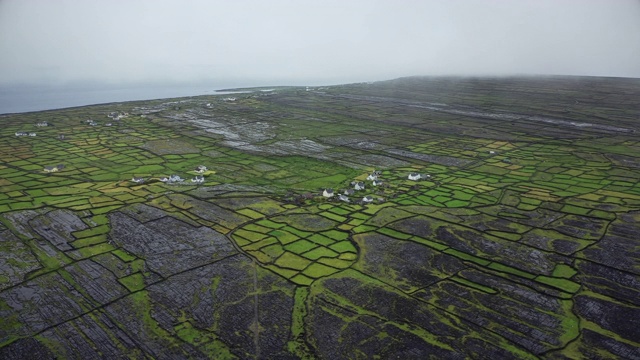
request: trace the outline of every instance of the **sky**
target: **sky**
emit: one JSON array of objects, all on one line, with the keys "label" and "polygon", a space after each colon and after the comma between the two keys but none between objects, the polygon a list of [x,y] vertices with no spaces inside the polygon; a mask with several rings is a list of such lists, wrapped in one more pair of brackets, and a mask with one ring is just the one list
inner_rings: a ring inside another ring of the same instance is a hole
[{"label": "sky", "polygon": [[27,84],[67,85],[72,84],[108,84],[112,85],[178,83],[208,83],[254,85],[300,85],[331,84],[382,80],[415,75],[500,75],[545,74],[640,77],[640,0],[419,0],[235,0],[231,1],[195,0],[0,0],[0,87]]}]

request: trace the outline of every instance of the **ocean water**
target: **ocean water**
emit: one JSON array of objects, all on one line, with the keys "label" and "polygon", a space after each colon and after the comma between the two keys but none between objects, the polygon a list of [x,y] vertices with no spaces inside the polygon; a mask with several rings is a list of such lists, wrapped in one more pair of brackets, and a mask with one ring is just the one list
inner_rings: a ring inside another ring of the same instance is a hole
[{"label": "ocean water", "polygon": [[213,86],[153,86],[121,88],[86,88],[78,89],[43,87],[0,87],[0,114],[39,111],[106,103],[157,99],[189,96],[223,94],[233,92],[220,92],[215,89],[226,88],[221,86]]}]

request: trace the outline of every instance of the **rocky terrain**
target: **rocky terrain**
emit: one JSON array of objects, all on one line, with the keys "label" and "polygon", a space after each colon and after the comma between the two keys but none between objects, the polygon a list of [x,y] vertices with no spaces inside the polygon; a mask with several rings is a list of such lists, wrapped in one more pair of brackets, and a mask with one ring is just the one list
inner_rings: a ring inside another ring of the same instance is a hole
[{"label": "rocky terrain", "polygon": [[[149,359],[376,359],[472,358],[519,359],[640,359],[640,93],[640,79],[551,77],[513,78],[410,78],[382,82],[315,88],[284,87],[267,92],[251,91],[229,97],[209,96],[109,104],[32,113],[0,115],[0,359]],[[167,179],[176,174],[185,181]]]}]

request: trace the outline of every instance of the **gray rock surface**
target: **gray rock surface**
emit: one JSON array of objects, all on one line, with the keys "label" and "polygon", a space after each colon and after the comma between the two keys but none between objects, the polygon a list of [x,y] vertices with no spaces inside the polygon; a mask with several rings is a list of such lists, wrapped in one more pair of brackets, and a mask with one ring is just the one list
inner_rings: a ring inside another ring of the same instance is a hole
[{"label": "gray rock surface", "polygon": [[114,243],[118,244],[131,253],[144,259],[149,268],[165,277],[196,267],[207,264],[236,253],[233,247],[228,239],[216,231],[206,227],[195,227],[176,219],[170,217],[149,221],[143,224],[122,213],[115,213],[110,215],[112,231],[110,235]]},{"label": "gray rock surface", "polygon": [[0,290],[7,288],[20,283],[24,280],[25,275],[42,267],[41,265],[25,243],[8,230],[0,231],[0,250],[2,254],[0,258]]},{"label": "gray rock surface", "polygon": [[37,217],[29,221],[30,227],[43,238],[47,240],[57,248],[62,251],[70,250],[73,248],[69,243],[77,239],[71,234],[75,231],[83,230],[89,227],[75,214],[68,210],[55,210]]}]

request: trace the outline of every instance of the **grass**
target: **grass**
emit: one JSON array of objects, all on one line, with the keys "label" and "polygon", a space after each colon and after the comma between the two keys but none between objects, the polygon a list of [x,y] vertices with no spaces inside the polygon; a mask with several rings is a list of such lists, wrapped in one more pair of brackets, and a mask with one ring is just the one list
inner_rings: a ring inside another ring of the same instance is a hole
[{"label": "grass", "polygon": [[107,241],[107,237],[106,234],[100,234],[102,235],[98,235],[89,237],[85,237],[78,240],[72,242],[71,245],[75,248],[82,248],[88,246],[99,244]]},{"label": "grass", "polygon": [[[236,235],[246,239],[252,242],[260,241],[268,236],[267,234],[251,231],[244,229],[246,228],[242,228],[235,231],[234,236]],[[278,235],[274,234],[275,232],[276,231],[269,233],[269,235],[272,235],[278,237]]]},{"label": "grass", "polygon": [[287,251],[290,251],[297,254],[301,254],[306,252],[318,246],[318,245],[312,242],[302,239],[289,244],[284,247]]},{"label": "grass", "polygon": [[565,292],[571,293],[575,293],[579,290],[581,286],[580,284],[566,279],[545,276],[539,275],[535,280],[541,283],[552,286]]},{"label": "grass", "polygon": [[278,239],[278,240],[281,244],[286,245],[296,241],[300,239],[300,237],[296,235],[284,230],[274,230],[270,232],[269,231],[269,235],[273,236]]},{"label": "grass", "polygon": [[135,273],[117,280],[131,292],[134,292],[143,289],[145,286],[144,280],[144,276],[140,273]]},{"label": "grass", "polygon": [[401,239],[405,240],[410,238],[413,236],[408,234],[407,234],[388,228],[382,228],[378,229],[379,234],[380,233],[397,239]]},{"label": "grass", "polygon": [[553,278],[554,277],[559,277],[569,279],[573,277],[573,276],[577,274],[577,270],[570,266],[565,264],[559,264],[557,265],[556,265],[552,273]]},{"label": "grass", "polygon": [[115,250],[114,246],[108,243],[99,243],[99,244],[88,246],[81,248],[78,250],[82,257],[85,258],[91,257],[100,254],[108,252]]},{"label": "grass", "polygon": [[347,232],[335,230],[328,230],[330,231],[326,231],[319,233],[335,241],[340,241],[345,240],[347,239],[349,235]]},{"label": "grass", "polygon": [[342,254],[345,253],[357,253],[356,249],[351,241],[341,241],[329,246],[331,249]]},{"label": "grass", "polygon": [[309,235],[308,239],[313,242],[320,245],[328,246],[335,243],[335,240],[333,239],[320,234],[314,234],[310,236]]},{"label": "grass", "polygon": [[311,261],[305,258],[290,252],[286,252],[276,260],[274,264],[279,267],[296,270],[303,270],[312,263]]},{"label": "grass", "polygon": [[125,262],[129,262],[134,260],[137,258],[136,257],[121,249],[117,249],[117,250],[112,251],[112,253]]},{"label": "grass", "polygon": [[317,247],[307,252],[302,254],[305,258],[312,260],[316,260],[323,257],[334,258],[340,255],[339,254],[339,253],[330,249],[323,247]]},{"label": "grass", "polygon": [[480,257],[468,254],[458,250],[449,248],[442,252],[454,256],[464,261],[468,261],[476,263],[482,266],[486,266],[490,264],[492,262],[491,261],[484,259]]},{"label": "grass", "polygon": [[[292,307],[280,309],[293,315],[287,349],[298,357],[307,358],[322,354],[307,333],[316,323],[317,307],[307,314],[310,305],[317,305],[316,284],[327,278],[353,277],[377,288],[385,286],[351,268],[358,259],[358,269],[365,269],[352,235],[365,233],[380,234],[429,247],[435,255],[448,254],[502,281],[524,282],[555,295],[563,309],[548,311],[560,327],[551,340],[556,348],[570,343],[567,354],[579,354],[579,323],[617,340],[619,336],[573,314],[573,298],[584,293],[580,281],[589,278],[568,264],[578,256],[608,269],[626,265],[631,255],[609,248],[621,261],[595,256],[604,249],[590,246],[608,234],[620,235],[637,220],[631,214],[640,204],[640,172],[635,161],[640,157],[640,142],[630,133],[521,120],[509,122],[423,110],[393,99],[446,104],[452,109],[518,113],[633,128],[632,115],[637,113],[637,85],[601,79],[596,93],[561,80],[491,80],[510,90],[487,94],[486,80],[448,82],[442,79],[423,80],[408,78],[389,83],[355,84],[323,89],[323,94],[292,88],[263,98],[260,94],[238,95],[238,102],[226,104],[212,95],[206,98],[213,108],[194,102],[161,106],[168,100],[81,108],[3,116],[0,147],[0,219],[9,232],[19,233],[8,218],[24,210],[44,212],[54,209],[72,209],[90,228],[71,233],[76,239],[68,256],[40,234],[20,234],[20,240],[44,267],[25,276],[25,282],[80,260],[111,252],[133,273],[118,279],[131,293],[135,304],[132,314],[143,319],[147,333],[179,349],[186,342],[213,358],[232,357],[234,348],[227,347],[216,331],[195,326],[193,316],[184,314],[165,329],[153,318],[160,306],[144,292],[143,254],[127,252],[108,242],[111,230],[108,216],[129,204],[142,203],[162,209],[169,216],[228,235],[240,252],[283,280],[294,294]],[[327,147],[323,153],[292,148],[292,154],[273,154],[229,145],[223,135],[207,133],[189,120],[173,118],[187,112],[207,118],[213,111],[228,131],[236,120],[268,123],[273,132],[265,141],[246,140],[247,131],[235,135],[262,150],[283,141],[309,140]],[[365,205],[328,201],[319,196],[298,200],[305,193],[318,195],[323,188],[346,189],[352,180],[363,180],[375,169],[381,170],[384,186],[357,193],[352,200],[369,194],[385,202]],[[364,315],[443,347],[419,324],[399,323],[369,309],[350,307],[349,319]],[[131,112],[138,106],[158,107],[146,118],[135,115],[124,119],[121,126],[92,128],[81,122],[87,118],[103,119],[114,107]],[[194,175],[193,168],[202,163],[210,168],[204,186],[168,186],[152,178],[174,173],[188,179]],[[203,217],[192,208],[195,200],[214,203],[223,198],[237,221]],[[468,291],[500,300],[509,295],[456,274],[449,279]],[[43,130],[37,139],[16,138],[13,133],[46,119],[57,125]],[[490,343],[519,358],[533,357],[517,339]],[[433,324],[454,323],[460,326],[470,319],[454,308],[447,318],[436,316]],[[12,334],[22,326],[10,312],[1,330]],[[414,171],[433,175],[428,181],[407,181],[407,174]],[[492,338],[479,326],[477,332],[463,334],[460,339]],[[64,170],[46,175],[42,167],[64,161]],[[519,258],[534,254],[540,257],[540,267]],[[20,266],[8,247],[6,266]],[[129,181],[133,175],[151,178],[137,186]],[[437,286],[423,289],[420,293],[435,299]],[[576,94],[592,99],[587,107],[574,99]],[[416,216],[417,225],[399,227],[405,219]],[[380,341],[397,341],[381,330]],[[64,357],[63,351],[48,343],[57,357]],[[352,307],[337,296],[328,300]],[[408,261],[402,264],[410,273],[415,265]],[[64,142],[55,139],[59,131],[68,137]],[[408,150],[410,156],[405,156],[393,149]],[[592,282],[589,291],[604,287]],[[0,279],[11,288],[9,276]],[[403,272],[393,273],[402,283]],[[437,299],[448,309],[447,299]],[[366,96],[389,98],[374,101]],[[492,331],[503,325],[495,321]],[[350,355],[365,356],[354,350]],[[5,344],[17,338],[8,336]]]},{"label": "grass", "polygon": [[81,239],[89,237],[95,237],[101,235],[106,235],[110,230],[110,229],[109,225],[105,224],[106,225],[99,225],[99,226],[83,230],[73,232],[72,235],[77,239]]},{"label": "grass", "polygon": [[314,278],[315,279],[331,275],[339,271],[339,270],[332,267],[327,266],[320,263],[313,263],[303,271],[304,275],[310,278]]},{"label": "grass", "polygon": [[493,262],[487,266],[489,268],[497,271],[515,275],[528,279],[533,279],[537,276],[536,275],[528,273],[518,269],[502,264],[494,262]]}]

